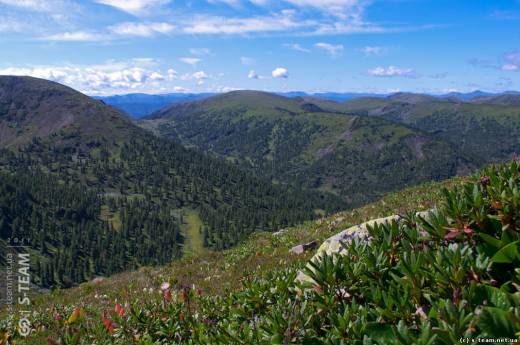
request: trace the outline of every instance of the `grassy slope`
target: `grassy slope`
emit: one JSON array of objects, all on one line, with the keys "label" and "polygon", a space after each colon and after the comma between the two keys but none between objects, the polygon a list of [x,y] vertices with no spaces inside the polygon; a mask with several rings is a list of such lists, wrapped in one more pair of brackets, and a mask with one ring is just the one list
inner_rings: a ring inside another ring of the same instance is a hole
[{"label": "grassy slope", "polygon": [[[255,233],[246,241],[233,249],[221,252],[211,252],[182,259],[162,267],[144,267],[137,271],[117,274],[98,283],[91,282],[85,283],[76,288],[55,291],[47,295],[32,296],[33,324],[40,329],[31,337],[19,343],[26,344],[43,344],[48,335],[56,335],[56,324],[52,320],[53,311],[58,310],[61,314],[70,315],[74,307],[81,306],[85,309],[87,319],[91,327],[98,327],[101,313],[109,306],[113,306],[116,301],[131,301],[137,299],[143,301],[159,301],[162,296],[158,293],[161,282],[170,282],[175,290],[185,286],[195,286],[201,288],[205,295],[221,295],[240,286],[240,281],[249,275],[262,276],[273,270],[285,267],[300,267],[312,256],[312,252],[297,256],[289,253],[289,249],[295,245],[317,239],[321,241],[346,228],[367,220],[396,213],[404,213],[411,210],[424,210],[433,207],[441,198],[441,187],[450,188],[463,182],[463,178],[456,178],[440,182],[431,182],[389,194],[377,202],[355,210],[342,212],[314,222],[308,222],[297,227],[287,229],[278,235],[270,233]],[[3,326],[9,321],[5,309],[0,311],[0,319],[5,319]]]},{"label": "grassy slope", "polygon": [[207,253],[208,249],[204,247],[204,242],[203,235],[201,229],[204,225],[202,221],[199,216],[198,212],[192,209],[185,209],[183,216],[184,223],[182,227],[185,238],[185,244],[183,255],[186,256],[198,256]]}]

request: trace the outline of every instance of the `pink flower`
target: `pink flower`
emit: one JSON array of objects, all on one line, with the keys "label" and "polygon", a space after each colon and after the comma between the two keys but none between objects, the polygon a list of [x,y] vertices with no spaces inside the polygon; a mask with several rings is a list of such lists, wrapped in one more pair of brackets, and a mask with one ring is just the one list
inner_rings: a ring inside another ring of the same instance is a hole
[{"label": "pink flower", "polygon": [[163,282],[165,283],[162,283],[160,288],[161,288],[162,291],[168,290],[170,288],[170,284],[167,282]]}]

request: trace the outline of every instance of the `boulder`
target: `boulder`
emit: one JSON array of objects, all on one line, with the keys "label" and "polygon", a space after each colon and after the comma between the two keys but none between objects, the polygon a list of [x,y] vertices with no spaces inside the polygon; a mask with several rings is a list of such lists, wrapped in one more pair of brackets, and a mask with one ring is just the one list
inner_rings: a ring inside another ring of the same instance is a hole
[{"label": "boulder", "polygon": [[291,252],[295,254],[301,254],[307,251],[314,249],[318,247],[318,243],[317,241],[313,241],[308,243],[298,245],[291,248],[290,251]]},{"label": "boulder", "polygon": [[[335,253],[342,254],[344,255],[345,250],[341,244],[343,242],[350,243],[355,237],[363,241],[370,241],[369,234],[366,226],[373,226],[386,223],[390,223],[394,221],[398,222],[403,218],[398,215],[393,215],[387,217],[375,219],[350,227],[331,237],[324,241],[317,251],[317,253],[309,260],[319,260],[320,257],[325,254],[331,255]],[[311,278],[304,273],[299,271],[295,281],[315,283]],[[418,216],[425,217],[428,215],[431,210],[430,210],[417,213]]]}]

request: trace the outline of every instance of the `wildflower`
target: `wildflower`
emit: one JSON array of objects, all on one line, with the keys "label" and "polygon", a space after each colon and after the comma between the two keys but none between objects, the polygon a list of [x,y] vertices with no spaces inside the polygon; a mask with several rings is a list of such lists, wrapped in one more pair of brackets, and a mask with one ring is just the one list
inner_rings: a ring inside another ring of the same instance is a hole
[{"label": "wildflower", "polygon": [[53,316],[54,320],[58,321],[62,320],[62,319],[61,315],[57,312],[54,312]]},{"label": "wildflower", "polygon": [[163,282],[165,283],[162,283],[160,288],[161,288],[162,291],[166,290],[170,288],[170,284],[167,282]]},{"label": "wildflower", "polygon": [[67,321],[66,320],[66,324],[71,324],[77,321],[82,319],[84,315],[84,312],[82,308],[77,307],[74,310]]},{"label": "wildflower", "polygon": [[53,338],[49,336],[48,338],[47,336],[47,341],[49,345],[58,345],[58,342]]},{"label": "wildflower", "polygon": [[115,325],[107,316],[105,312],[102,316],[102,321],[107,331],[111,336],[115,330]]},{"label": "wildflower", "polygon": [[164,302],[168,303],[171,302],[172,298],[171,290],[169,289],[165,289],[167,290],[163,290],[163,298]]},{"label": "wildflower", "polygon": [[120,305],[122,304],[117,303],[115,306],[114,310],[120,317],[124,316],[124,308]]},{"label": "wildflower", "polygon": [[490,178],[487,176],[482,176],[480,179],[480,181],[481,185],[485,187],[486,185],[487,187],[490,183]]},{"label": "wildflower", "polygon": [[424,307],[420,307],[416,309],[415,315],[419,316],[421,319],[425,320],[429,319],[428,318],[423,308]]},{"label": "wildflower", "polygon": [[196,288],[195,293],[197,297],[200,297],[202,294],[202,290],[200,288]]}]

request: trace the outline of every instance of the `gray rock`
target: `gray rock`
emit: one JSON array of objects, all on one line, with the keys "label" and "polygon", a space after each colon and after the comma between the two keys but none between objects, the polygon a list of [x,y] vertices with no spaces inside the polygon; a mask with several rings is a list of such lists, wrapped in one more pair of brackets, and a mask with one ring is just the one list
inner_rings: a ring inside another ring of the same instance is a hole
[{"label": "gray rock", "polygon": [[[319,260],[322,255],[326,254],[330,255],[337,253],[342,255],[346,254],[342,244],[343,242],[350,243],[355,237],[363,241],[370,241],[369,234],[367,228],[368,226],[372,227],[379,224],[390,223],[393,221],[399,222],[402,218],[398,215],[393,215],[387,217],[371,220],[361,224],[356,225],[344,230],[337,234],[327,239],[319,248],[316,254],[310,260]],[[304,282],[315,283],[309,276],[300,271],[296,277],[296,281]],[[418,216],[425,217],[433,210],[426,211],[417,213]]]},{"label": "gray rock", "polygon": [[318,247],[318,243],[317,241],[313,241],[308,243],[298,245],[291,248],[290,251],[291,252],[295,254],[301,254],[307,251],[314,249]]}]

